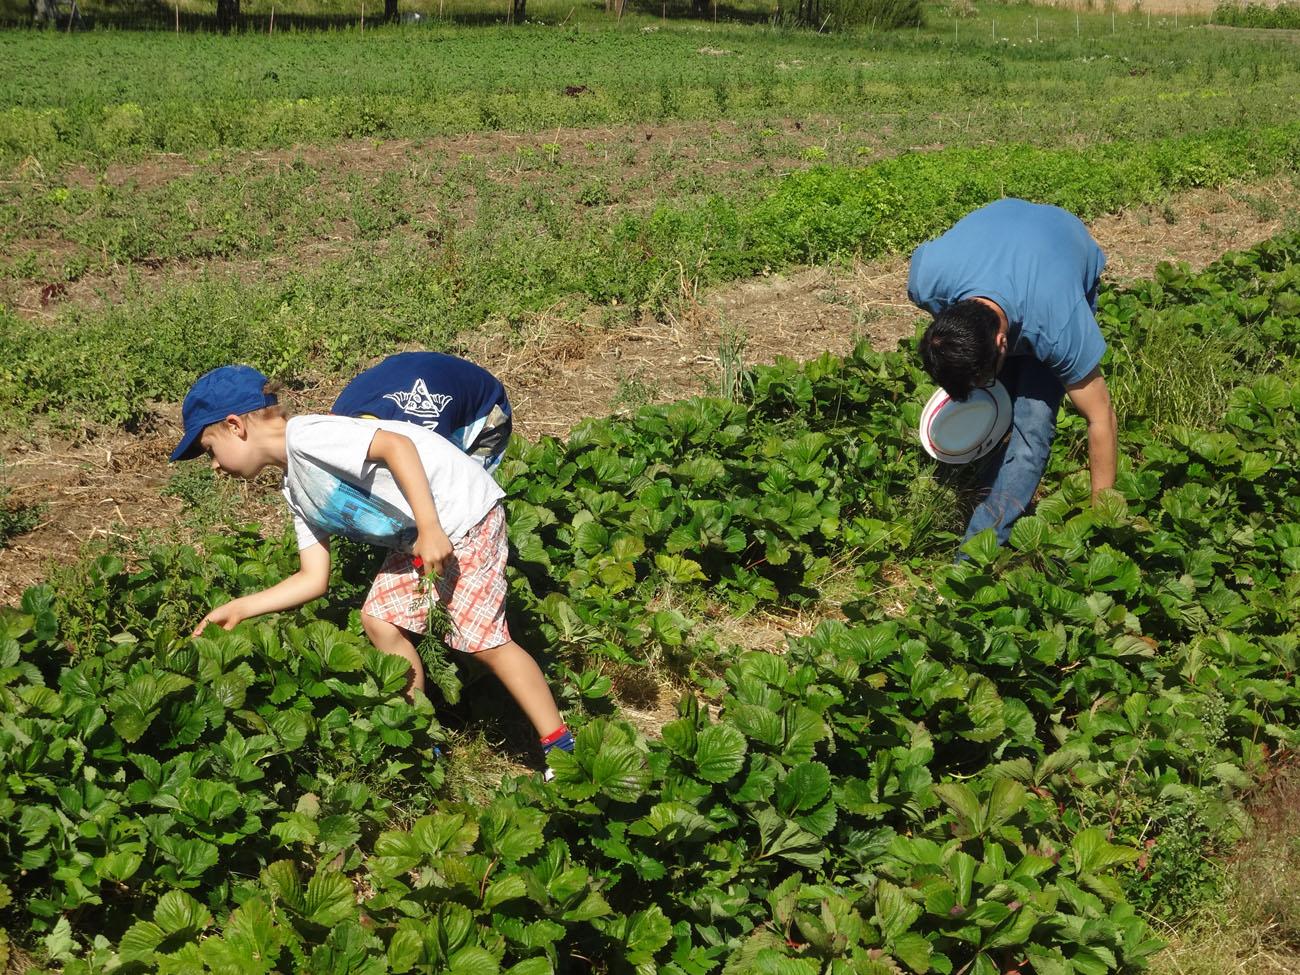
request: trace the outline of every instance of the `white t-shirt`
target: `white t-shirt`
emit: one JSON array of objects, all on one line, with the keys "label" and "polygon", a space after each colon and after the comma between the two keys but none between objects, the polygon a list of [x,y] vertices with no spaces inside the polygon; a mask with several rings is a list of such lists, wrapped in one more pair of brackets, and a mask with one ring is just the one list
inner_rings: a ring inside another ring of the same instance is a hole
[{"label": "white t-shirt", "polygon": [[291,417],[286,426],[287,465],[282,490],[293,516],[300,551],[337,534],[358,541],[409,552],[417,534],[410,505],[386,465],[366,459],[375,432],[385,430],[400,434],[413,441],[426,473],[440,524],[455,545],[505,494],[485,470],[447,440],[408,422],[318,415]]}]

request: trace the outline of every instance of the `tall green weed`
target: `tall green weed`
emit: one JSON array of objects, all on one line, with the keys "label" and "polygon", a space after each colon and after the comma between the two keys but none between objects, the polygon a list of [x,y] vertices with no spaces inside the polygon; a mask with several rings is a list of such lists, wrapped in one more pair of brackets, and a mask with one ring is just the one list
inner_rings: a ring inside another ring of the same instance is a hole
[{"label": "tall green weed", "polygon": [[1212,19],[1215,24],[1234,27],[1277,29],[1300,29],[1300,4],[1284,1],[1276,4],[1222,2],[1215,8]]}]

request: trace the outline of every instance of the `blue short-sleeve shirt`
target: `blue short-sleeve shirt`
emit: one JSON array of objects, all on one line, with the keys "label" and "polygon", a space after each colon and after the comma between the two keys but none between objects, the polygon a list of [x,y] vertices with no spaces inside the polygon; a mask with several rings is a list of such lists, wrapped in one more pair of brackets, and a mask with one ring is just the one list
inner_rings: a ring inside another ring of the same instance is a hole
[{"label": "blue short-sleeve shirt", "polygon": [[1106,257],[1078,218],[1061,208],[1005,198],[969,213],[941,236],[918,247],[911,259],[907,294],[914,303],[934,316],[956,302],[975,297],[988,298],[1000,306],[1008,318],[1008,354],[1033,356],[1045,364],[1064,386],[1081,381],[1098,365],[1107,347],[1095,319],[1097,282]]},{"label": "blue short-sleeve shirt", "polygon": [[435,352],[415,351],[392,355],[357,376],[346,386],[329,411],[340,416],[365,416],[416,423],[451,441],[462,449],[467,449],[495,407],[509,417],[510,407],[503,385],[486,369],[460,358]]}]

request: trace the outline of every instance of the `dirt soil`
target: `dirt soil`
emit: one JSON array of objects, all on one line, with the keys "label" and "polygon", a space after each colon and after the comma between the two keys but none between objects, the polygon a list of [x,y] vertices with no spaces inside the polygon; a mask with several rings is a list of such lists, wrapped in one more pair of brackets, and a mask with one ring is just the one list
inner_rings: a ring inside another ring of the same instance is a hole
[{"label": "dirt soil", "polygon": [[[742,282],[705,294],[687,295],[681,311],[662,320],[646,318],[614,326],[540,319],[529,342],[506,352],[492,335],[463,336],[469,355],[499,376],[510,391],[518,434],[530,440],[546,435],[562,437],[580,419],[718,389],[723,342],[742,349],[746,364],[769,363],[781,355],[806,360],[828,350],[842,355],[862,336],[883,350],[912,335],[919,318],[906,296],[907,260],[896,257],[848,267],[814,267]],[[88,427],[73,436],[35,430],[0,441],[1,483],[12,487],[7,505],[39,506],[40,524],[0,549],[0,605],[16,604],[25,588],[48,577],[53,565],[72,565],[91,543],[118,540],[128,545],[141,530],[151,529],[160,537],[183,535],[181,501],[160,495],[174,471],[165,461],[180,429],[178,404],[159,404],[152,428],[138,433]],[[1193,191],[1162,206],[1138,208],[1097,220],[1089,229],[1110,257],[1106,276],[1119,283],[1150,274],[1161,260],[1177,260],[1201,268],[1228,250],[1245,248],[1282,230],[1282,215],[1295,211],[1300,192],[1286,180],[1242,189]],[[306,392],[299,410],[326,408],[338,388],[324,387]],[[274,527],[274,509],[260,512]]]}]

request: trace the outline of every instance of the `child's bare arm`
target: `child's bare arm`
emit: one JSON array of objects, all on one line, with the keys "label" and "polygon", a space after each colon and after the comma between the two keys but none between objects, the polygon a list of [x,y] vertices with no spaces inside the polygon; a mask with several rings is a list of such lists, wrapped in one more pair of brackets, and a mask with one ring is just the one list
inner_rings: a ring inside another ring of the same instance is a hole
[{"label": "child's bare arm", "polygon": [[389,469],[411,508],[415,519],[417,538],[413,546],[413,554],[421,558],[424,565],[438,575],[442,575],[454,549],[439,520],[426,472],[415,445],[408,437],[389,431],[380,430],[375,433],[367,453],[367,459],[385,464]]},{"label": "child's bare arm", "polygon": [[193,631],[193,636],[199,636],[210,623],[229,630],[242,620],[265,614],[295,607],[321,596],[327,591],[331,564],[330,550],[327,543],[318,543],[300,551],[300,568],[295,574],[264,590],[234,599],[210,611]]}]

